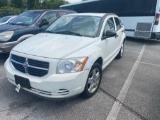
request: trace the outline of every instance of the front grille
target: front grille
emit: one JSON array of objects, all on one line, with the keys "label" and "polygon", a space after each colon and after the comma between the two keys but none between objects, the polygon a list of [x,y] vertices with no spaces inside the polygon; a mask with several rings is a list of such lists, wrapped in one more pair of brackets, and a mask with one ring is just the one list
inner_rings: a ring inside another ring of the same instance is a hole
[{"label": "front grille", "polygon": [[23,66],[19,64],[17,64],[17,63],[12,61],[13,66],[19,71],[23,72],[24,74],[25,72],[25,70]]},{"label": "front grille", "polygon": [[38,61],[39,60],[28,59],[28,61],[29,65],[34,66],[35,66],[48,69],[49,67],[49,66],[48,62]]},{"label": "front grille", "polygon": [[24,63],[26,59],[23,57],[18,56],[14,55],[10,56],[12,57],[12,59],[18,62]]},{"label": "front grille", "polygon": [[30,75],[37,76],[41,77],[47,74],[48,74],[48,70],[44,70],[35,68],[28,67],[28,72]]},{"label": "front grille", "polygon": [[23,73],[25,73],[35,76],[41,77],[46,75],[47,74],[48,74],[49,67],[49,63],[47,62],[36,60],[28,58],[22,57],[15,55],[12,54],[11,57],[11,62],[15,69]]}]

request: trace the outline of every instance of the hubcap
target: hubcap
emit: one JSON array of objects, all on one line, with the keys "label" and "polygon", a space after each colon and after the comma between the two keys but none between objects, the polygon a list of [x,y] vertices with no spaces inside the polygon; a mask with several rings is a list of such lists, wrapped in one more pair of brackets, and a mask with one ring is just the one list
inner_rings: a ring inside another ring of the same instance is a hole
[{"label": "hubcap", "polygon": [[92,70],[89,76],[88,81],[88,91],[89,93],[93,93],[97,90],[100,80],[100,72],[98,68],[96,68]]}]

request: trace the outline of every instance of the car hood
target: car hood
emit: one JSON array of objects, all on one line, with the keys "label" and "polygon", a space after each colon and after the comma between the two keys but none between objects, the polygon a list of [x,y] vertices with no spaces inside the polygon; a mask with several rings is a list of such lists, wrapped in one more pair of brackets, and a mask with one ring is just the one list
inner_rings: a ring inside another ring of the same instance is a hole
[{"label": "car hood", "polygon": [[28,26],[15,25],[7,24],[3,24],[1,25],[0,23],[0,32],[10,31],[21,30],[19,29],[24,29]]},{"label": "car hood", "polygon": [[96,38],[83,37],[68,35],[53,34],[45,33],[41,33],[39,34],[34,36],[26,40],[19,44],[15,47],[14,46],[13,51],[19,52],[21,53],[28,54],[36,56],[51,58],[64,58],[73,53],[95,42],[96,40]]}]

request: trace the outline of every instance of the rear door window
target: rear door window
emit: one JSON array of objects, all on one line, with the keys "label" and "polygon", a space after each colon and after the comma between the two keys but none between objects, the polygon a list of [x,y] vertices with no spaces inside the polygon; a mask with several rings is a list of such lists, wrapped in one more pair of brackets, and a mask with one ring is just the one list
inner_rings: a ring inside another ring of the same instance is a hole
[{"label": "rear door window", "polygon": [[116,28],[117,26],[117,31],[121,29],[123,26],[119,18],[115,17],[114,20],[115,18]]}]

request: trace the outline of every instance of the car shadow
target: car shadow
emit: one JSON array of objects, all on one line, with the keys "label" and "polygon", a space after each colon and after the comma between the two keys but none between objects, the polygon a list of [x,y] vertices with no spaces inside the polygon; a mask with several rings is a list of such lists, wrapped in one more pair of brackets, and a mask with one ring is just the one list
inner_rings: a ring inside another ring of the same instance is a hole
[{"label": "car shadow", "polygon": [[[3,78],[0,82],[0,91],[4,91],[2,92],[0,92],[1,102],[5,107],[4,108],[0,108],[0,111],[2,111],[6,109],[9,111],[7,112],[14,110],[25,109],[29,109],[33,110],[36,107],[43,110],[44,108],[42,107],[46,107],[46,109],[54,109],[58,107],[59,109],[63,109],[63,108],[71,105],[75,105],[80,103],[81,105],[84,102],[88,101],[91,99],[86,99],[81,96],[81,95],[73,97],[73,98],[65,100],[58,101],[53,99],[49,99],[43,98],[40,97],[30,93],[23,90],[20,90],[20,91],[18,94],[15,90],[16,87],[10,83],[8,82],[7,78]],[[94,99],[94,97],[90,98],[93,99]],[[52,106],[52,108],[49,107]]]},{"label": "car shadow", "polygon": [[153,40],[145,39],[135,38],[127,37],[126,40],[129,41],[138,43],[142,43],[143,45],[143,43],[156,44],[160,44],[160,40]]}]

